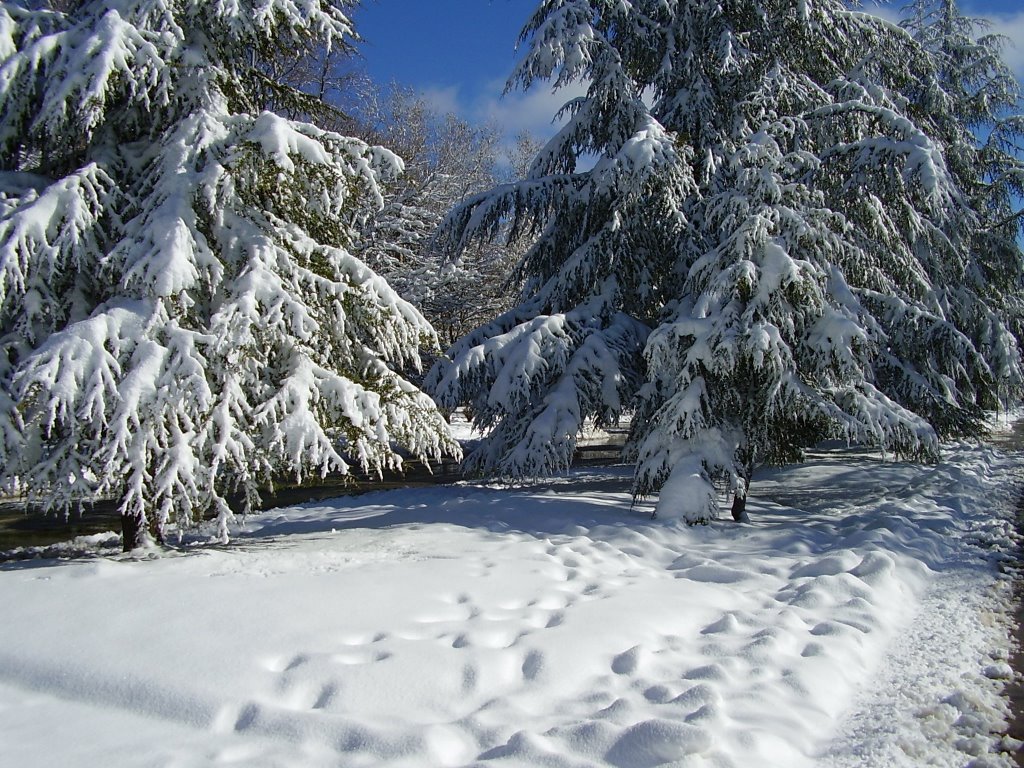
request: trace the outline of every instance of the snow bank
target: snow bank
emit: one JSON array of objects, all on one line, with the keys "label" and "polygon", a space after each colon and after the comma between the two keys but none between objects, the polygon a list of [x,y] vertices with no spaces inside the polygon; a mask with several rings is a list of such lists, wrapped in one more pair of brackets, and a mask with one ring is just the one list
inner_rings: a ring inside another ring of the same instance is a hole
[{"label": "snow bank", "polygon": [[754,482],[750,525],[723,523],[694,528],[650,517],[651,505],[630,506],[628,468],[579,471],[562,480],[515,490],[469,484],[378,493],[274,511],[248,521],[232,546],[190,545],[153,559],[110,558],[9,563],[0,572],[6,615],[0,627],[0,738],[11,765],[482,766],[822,766],[1012,765],[989,730],[999,730],[1006,712],[998,693],[1006,670],[1004,608],[1009,593],[995,566],[1009,548],[1014,465],[993,451],[959,445],[938,468],[892,464],[857,453],[829,454]]}]

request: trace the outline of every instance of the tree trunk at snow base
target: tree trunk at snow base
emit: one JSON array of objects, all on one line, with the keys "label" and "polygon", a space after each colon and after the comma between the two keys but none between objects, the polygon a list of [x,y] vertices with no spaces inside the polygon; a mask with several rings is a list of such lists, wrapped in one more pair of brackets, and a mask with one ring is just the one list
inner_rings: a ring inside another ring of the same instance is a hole
[{"label": "tree trunk at snow base", "polygon": [[165,527],[167,522],[156,515],[146,516],[137,512],[125,511],[120,514],[122,551],[128,552],[151,545],[163,546],[166,542]]},{"label": "tree trunk at snow base", "polygon": [[120,515],[121,525],[122,547],[123,552],[130,552],[145,545],[147,541],[145,522],[136,515],[131,513],[123,513]]},{"label": "tree trunk at snow base", "polygon": [[747,490],[747,485],[742,488],[738,488],[735,492],[731,509],[731,514],[734,521],[739,522],[748,522],[749,518],[746,512]]},{"label": "tree trunk at snow base", "polygon": [[733,520],[737,522],[748,522],[749,518],[746,512],[746,504],[750,486],[755,468],[755,454],[753,450],[745,449],[737,452],[740,459],[740,475],[736,478],[731,513]]},{"label": "tree trunk at snow base", "polygon": [[[212,512],[225,539],[231,511],[225,498],[236,493],[250,510],[277,478],[349,473],[352,462],[371,473],[402,466],[397,444],[425,461],[460,452],[436,406],[395,371],[419,365],[419,348],[436,340],[424,317],[346,249],[357,237],[351,214],[363,205],[381,205],[380,183],[401,170],[401,161],[385,149],[265,111],[267,54],[349,48],[353,31],[338,2],[195,3],[184,0],[84,0],[63,13],[0,2],[0,348],[0,467],[5,482],[29,489],[53,510],[98,497],[119,501],[126,549],[145,542],[148,531],[159,542],[169,522],[184,526]],[[273,90],[274,101],[293,114],[315,114],[324,108],[316,99],[283,86]]]},{"label": "tree trunk at snow base", "polygon": [[[478,470],[511,476],[558,468],[536,436],[556,434],[566,446],[588,417],[605,419],[633,410],[630,450],[637,460],[634,494],[660,493],[657,515],[699,522],[718,516],[713,477],[744,491],[750,471],[738,450],[751,450],[767,464],[799,459],[800,449],[830,437],[881,447],[903,457],[935,460],[940,438],[982,430],[984,405],[995,403],[999,386],[1019,397],[1022,381],[1018,343],[1005,317],[1015,318],[1012,292],[994,290],[985,258],[996,257],[1010,284],[1023,285],[1020,247],[996,255],[973,250],[971,234],[982,219],[947,164],[944,147],[970,143],[968,129],[947,107],[932,56],[887,22],[849,10],[837,0],[752,2],[567,0],[542,4],[524,30],[530,47],[511,84],[582,81],[588,93],[566,105],[567,123],[536,157],[526,179],[470,199],[450,215],[446,228],[456,249],[506,231],[536,238],[522,265],[527,286],[519,306],[455,344],[427,381],[444,407],[470,403],[480,426],[491,430],[470,458]],[[642,354],[581,354],[577,326],[599,340],[621,315],[653,330],[640,334]],[[575,170],[584,153],[598,157],[588,171]],[[578,317],[572,334],[552,319]]]}]

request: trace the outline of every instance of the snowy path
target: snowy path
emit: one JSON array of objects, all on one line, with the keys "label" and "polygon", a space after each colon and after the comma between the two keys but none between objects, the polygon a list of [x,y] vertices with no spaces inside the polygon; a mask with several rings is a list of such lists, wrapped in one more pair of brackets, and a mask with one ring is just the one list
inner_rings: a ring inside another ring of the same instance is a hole
[{"label": "snowy path", "polygon": [[[973,768],[1016,763],[987,754],[993,748],[989,730],[998,731],[1008,714],[1005,700],[994,695],[1013,674],[1008,664],[1013,604],[1012,580],[992,577],[991,567],[977,557],[976,549],[954,550],[932,565],[935,571],[906,629],[895,637],[870,685],[859,696],[839,726],[839,732],[820,764],[825,768],[845,768],[874,765],[908,768],[925,765],[957,767],[970,763]],[[1024,472],[1017,458],[1000,467],[987,468],[987,493],[973,498],[963,490],[971,485],[971,469],[951,461],[935,470],[930,482],[913,484],[907,489],[916,495],[915,506],[959,507],[978,504],[980,512],[1013,509],[1023,486]],[[960,534],[980,548],[1000,550],[1007,540],[1004,520],[978,518]],[[1003,746],[1011,750],[1015,746],[1004,741]]]},{"label": "snowy path", "polygon": [[[989,601],[992,582],[986,575],[939,575],[922,600],[907,630],[895,637],[870,687],[863,692],[840,724],[839,733],[820,763],[823,768],[851,768],[857,766],[885,766],[889,768],[915,768],[923,766],[958,768],[974,757],[985,756],[991,748],[990,727],[996,727],[1005,715],[1001,701],[995,701],[990,695],[1010,673],[1000,647],[993,647],[990,660],[977,652],[1006,635],[1005,617],[993,613]],[[980,761],[974,768],[984,768]]]},{"label": "snowy path", "polygon": [[[753,505],[754,523],[691,529],[648,519],[650,506],[630,510],[624,469],[577,471],[572,481],[516,490],[463,486],[390,492],[283,510],[250,520],[234,545],[141,561],[112,558],[58,565],[13,564],[0,571],[5,620],[0,625],[0,740],[10,765],[209,766],[699,766],[857,766],[964,765],[970,752],[989,751],[1001,712],[996,675],[1005,628],[990,619],[1004,598],[991,558],[1007,546],[1009,523],[970,501],[984,498],[993,510],[1009,510],[1012,464],[991,451],[963,447],[936,469],[883,464],[855,454],[786,470],[764,480],[764,493],[803,494],[800,512],[764,501]],[[992,753],[988,765],[1009,765],[1008,758]]]}]

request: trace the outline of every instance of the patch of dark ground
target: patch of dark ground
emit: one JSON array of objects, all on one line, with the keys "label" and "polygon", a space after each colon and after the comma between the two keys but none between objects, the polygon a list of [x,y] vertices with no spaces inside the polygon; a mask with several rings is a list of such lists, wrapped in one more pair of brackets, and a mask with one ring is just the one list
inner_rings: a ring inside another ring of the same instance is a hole
[{"label": "patch of dark ground", "polygon": [[[1008,700],[1011,715],[1006,734],[1013,739],[1024,742],[1024,544],[1017,553],[1015,563],[1009,564],[1014,574],[1014,585],[1013,590],[1014,610],[1009,663],[1014,672],[1014,677],[1006,686],[1004,693]],[[1019,493],[1016,521],[1018,531],[1024,539],[1024,488]],[[1014,754],[1016,765],[1024,768],[1024,750],[1019,750]],[[1017,452],[1024,461],[1024,449],[1017,448]]]},{"label": "patch of dark ground", "polygon": [[[107,499],[85,504],[68,512],[46,512],[41,505],[22,499],[8,499],[0,503],[0,561],[33,557],[62,557],[75,550],[66,543],[80,537],[120,531],[121,524],[117,501]],[[263,509],[320,501],[330,498],[390,489],[432,485],[459,479],[456,465],[448,463],[428,469],[416,462],[404,474],[392,473],[381,477],[329,477],[310,484],[298,485],[283,484],[271,492],[263,494]]]},{"label": "patch of dark ground", "polygon": [[[80,551],[67,543],[76,538],[120,531],[120,517],[115,500],[98,500],[66,513],[46,513],[41,506],[24,499],[0,500],[0,562],[26,559],[68,557],[87,555],[95,549],[94,543],[82,546]],[[277,486],[273,492],[263,494],[263,510],[320,501],[331,498],[401,488],[422,487],[452,483],[467,479],[457,461],[447,460],[427,466],[417,460],[407,459],[403,472],[387,472],[381,477],[366,475],[333,476],[297,485],[285,482]],[[616,463],[620,459],[622,439],[620,434],[614,442],[579,445],[573,463],[574,467],[596,466]]]},{"label": "patch of dark ground", "polygon": [[[1015,561],[1007,564],[1015,577],[1013,593],[1014,599],[1013,629],[1011,635],[1010,664],[1015,674],[1004,690],[1010,706],[1011,716],[1006,735],[1019,741],[1024,741],[1024,544],[1017,553]],[[994,434],[991,439],[991,443],[1003,450],[1016,454],[1024,463],[1024,420],[1017,420],[1008,431]],[[1017,529],[1024,541],[1024,487],[1018,490],[1018,502],[1016,518]],[[1024,768],[1024,750],[1018,750],[1015,754],[1015,764]]]},{"label": "patch of dark ground", "polygon": [[[1014,588],[1015,614],[1014,618],[1015,624],[1012,634],[1010,664],[1016,676],[1006,685],[1005,694],[1009,702],[1011,717],[1006,734],[1015,740],[1024,741],[1024,580],[1018,575]],[[1014,754],[1016,765],[1024,767],[1024,751],[1019,750]]]}]

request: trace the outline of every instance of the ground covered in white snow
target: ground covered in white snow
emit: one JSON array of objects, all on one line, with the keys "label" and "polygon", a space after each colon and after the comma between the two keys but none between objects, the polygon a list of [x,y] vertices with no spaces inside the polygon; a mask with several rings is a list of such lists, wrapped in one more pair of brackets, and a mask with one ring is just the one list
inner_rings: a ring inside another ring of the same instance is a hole
[{"label": "ground covered in white snow", "polygon": [[912,467],[852,451],[823,452],[804,465],[766,474],[753,486],[752,523],[696,527],[650,519],[651,504],[630,505],[628,468],[578,470],[559,480],[513,489],[469,484],[383,492],[279,510],[248,520],[228,547],[189,541],[177,550],[136,558],[116,555],[102,536],[91,540],[98,557],[6,563],[0,570],[0,737],[4,764],[22,766],[606,766],[779,766],[1010,766],[1013,744],[998,737],[1007,712],[999,692],[1007,676],[1009,579],[996,566],[1012,555],[1012,516],[1019,477],[1015,462],[990,448],[951,446],[939,467]]}]

